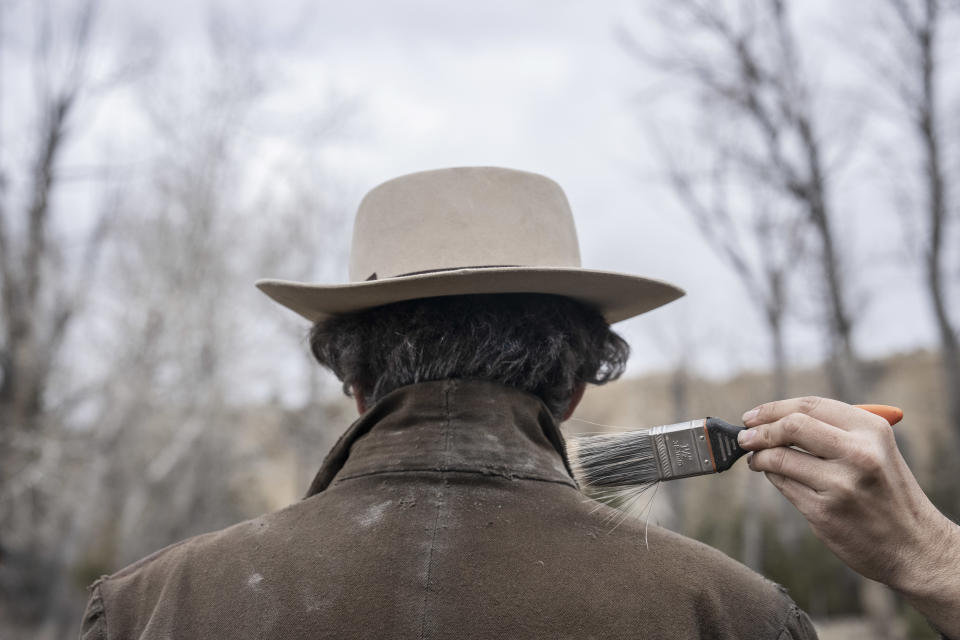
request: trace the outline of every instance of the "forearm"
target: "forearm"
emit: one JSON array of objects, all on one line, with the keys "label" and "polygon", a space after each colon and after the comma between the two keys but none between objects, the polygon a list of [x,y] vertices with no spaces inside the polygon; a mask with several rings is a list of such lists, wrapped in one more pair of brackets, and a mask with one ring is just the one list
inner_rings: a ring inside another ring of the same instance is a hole
[{"label": "forearm", "polygon": [[960,527],[940,514],[941,520],[931,529],[926,557],[917,561],[891,584],[905,599],[928,619],[934,627],[951,639],[960,640]]}]

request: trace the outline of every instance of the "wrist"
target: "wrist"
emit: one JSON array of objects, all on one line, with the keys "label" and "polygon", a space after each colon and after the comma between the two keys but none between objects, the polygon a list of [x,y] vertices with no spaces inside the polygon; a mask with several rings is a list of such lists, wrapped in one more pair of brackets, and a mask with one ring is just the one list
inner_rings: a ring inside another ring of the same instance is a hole
[{"label": "wrist", "polygon": [[960,527],[936,510],[936,518],[923,528],[924,538],[916,542],[908,560],[890,583],[889,586],[901,593],[913,606],[932,620],[938,619],[948,610],[960,610],[960,582],[957,578],[960,573]]}]

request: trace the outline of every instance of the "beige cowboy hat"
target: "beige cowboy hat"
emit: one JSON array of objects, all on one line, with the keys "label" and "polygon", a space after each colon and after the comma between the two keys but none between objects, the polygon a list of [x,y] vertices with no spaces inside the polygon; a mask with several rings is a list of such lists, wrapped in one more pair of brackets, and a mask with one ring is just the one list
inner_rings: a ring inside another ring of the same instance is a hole
[{"label": "beige cowboy hat", "polygon": [[659,280],[613,272],[582,269],[573,217],[565,194],[557,183],[542,175],[497,167],[462,167],[419,172],[392,179],[374,188],[363,198],[355,219],[349,269],[349,284],[314,284],[271,279],[260,279],[254,284],[272,299],[314,322],[326,317],[411,299],[467,294],[536,293],[563,295],[596,307],[610,324],[655,309],[684,295],[683,289]]}]

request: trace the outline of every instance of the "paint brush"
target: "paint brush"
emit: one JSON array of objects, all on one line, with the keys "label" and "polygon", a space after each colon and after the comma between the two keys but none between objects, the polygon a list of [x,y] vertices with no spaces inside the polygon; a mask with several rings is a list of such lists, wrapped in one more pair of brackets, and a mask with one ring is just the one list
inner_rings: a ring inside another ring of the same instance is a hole
[{"label": "paint brush", "polygon": [[[582,489],[588,493],[606,493],[633,487],[648,486],[654,482],[722,472],[728,469],[747,452],[737,443],[737,434],[746,429],[715,418],[710,417],[686,422],[633,431],[567,437],[567,454],[574,476]],[[885,418],[892,426],[903,417],[902,409],[887,405],[856,405],[860,408]]]}]

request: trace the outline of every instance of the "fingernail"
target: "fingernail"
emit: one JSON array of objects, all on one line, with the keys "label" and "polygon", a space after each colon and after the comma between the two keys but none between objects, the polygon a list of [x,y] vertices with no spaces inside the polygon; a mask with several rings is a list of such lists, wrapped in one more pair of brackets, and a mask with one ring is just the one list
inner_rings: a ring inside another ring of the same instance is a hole
[{"label": "fingernail", "polygon": [[741,446],[749,444],[753,440],[755,436],[755,431],[752,429],[747,429],[742,431],[738,435],[738,442]]},{"label": "fingernail", "polygon": [[745,424],[754,419],[758,414],[760,408],[755,408],[743,413],[742,420]]}]

